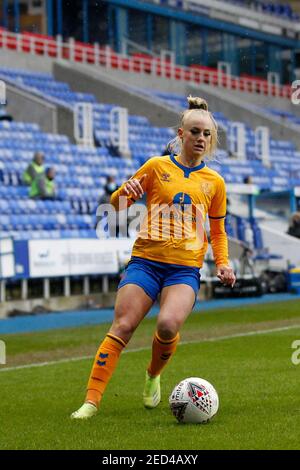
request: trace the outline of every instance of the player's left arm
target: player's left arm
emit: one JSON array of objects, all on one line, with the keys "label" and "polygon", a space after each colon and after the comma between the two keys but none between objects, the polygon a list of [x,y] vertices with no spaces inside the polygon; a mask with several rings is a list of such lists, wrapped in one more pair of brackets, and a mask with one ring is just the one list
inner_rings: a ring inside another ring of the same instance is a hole
[{"label": "player's left arm", "polygon": [[223,284],[227,285],[234,286],[236,280],[234,272],[230,265],[229,261],[228,250],[228,240],[227,235],[225,229],[225,218],[219,219],[214,219],[210,218],[210,229],[211,243],[213,251],[215,261],[217,269],[217,276]]},{"label": "player's left arm", "polygon": [[234,286],[236,280],[234,272],[229,263],[228,244],[228,240],[225,228],[226,206],[226,191],[224,179],[220,179],[217,185],[217,189],[212,201],[209,211],[210,235],[212,248],[217,269],[217,276],[224,285]]}]

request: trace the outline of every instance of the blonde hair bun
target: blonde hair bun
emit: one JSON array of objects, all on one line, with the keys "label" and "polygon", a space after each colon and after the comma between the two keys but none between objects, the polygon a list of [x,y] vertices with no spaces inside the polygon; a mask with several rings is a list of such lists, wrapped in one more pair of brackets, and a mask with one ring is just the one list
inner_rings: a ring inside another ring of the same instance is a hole
[{"label": "blonde hair bun", "polygon": [[188,103],[189,107],[188,108],[189,110],[196,109],[201,109],[203,110],[208,111],[208,106],[207,102],[203,99],[199,97],[194,97],[190,95],[187,98]]}]

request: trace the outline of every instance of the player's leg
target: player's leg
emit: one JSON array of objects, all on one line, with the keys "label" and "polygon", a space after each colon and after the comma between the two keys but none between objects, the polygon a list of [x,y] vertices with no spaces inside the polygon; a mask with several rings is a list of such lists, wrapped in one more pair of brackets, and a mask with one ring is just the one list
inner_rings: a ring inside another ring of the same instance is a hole
[{"label": "player's leg", "polygon": [[119,289],[116,300],[114,320],[111,327],[104,340],[101,344],[96,355],[88,383],[85,404],[76,412],[72,414],[72,418],[79,419],[88,418],[96,414],[98,408],[105,389],[115,369],[122,351],[130,339],[133,333],[141,321],[148,312],[154,302],[144,291],[141,287],[133,284],[127,284]]},{"label": "player's leg", "polygon": [[179,339],[179,330],[190,313],[193,307],[195,300],[195,290],[190,285],[182,284],[178,284],[162,288],[160,310],[157,321],[157,329],[155,333],[152,345],[152,357],[146,373],[146,380],[143,395],[143,400],[145,407],[150,408],[156,407],[160,401],[160,374],[175,352]]},{"label": "player's leg", "polygon": [[86,401],[97,405],[98,406],[104,392],[106,386],[117,364],[120,354],[130,339],[135,330],[141,321],[148,312],[153,302],[151,298],[147,295],[141,287],[133,284],[128,284],[118,290],[115,308],[115,313],[114,320],[110,329],[97,352],[88,384],[88,389]]}]

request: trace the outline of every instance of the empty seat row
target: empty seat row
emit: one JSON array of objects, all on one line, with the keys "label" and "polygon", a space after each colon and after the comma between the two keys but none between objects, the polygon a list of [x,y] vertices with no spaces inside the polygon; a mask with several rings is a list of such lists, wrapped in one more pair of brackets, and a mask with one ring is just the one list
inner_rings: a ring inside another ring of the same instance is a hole
[{"label": "empty seat row", "polygon": [[96,222],[95,216],[90,215],[68,214],[57,214],[53,215],[49,214],[45,215],[43,214],[35,215],[29,214],[31,215],[2,215],[0,222],[0,231],[9,230],[45,230],[82,229],[91,229],[95,228]]}]

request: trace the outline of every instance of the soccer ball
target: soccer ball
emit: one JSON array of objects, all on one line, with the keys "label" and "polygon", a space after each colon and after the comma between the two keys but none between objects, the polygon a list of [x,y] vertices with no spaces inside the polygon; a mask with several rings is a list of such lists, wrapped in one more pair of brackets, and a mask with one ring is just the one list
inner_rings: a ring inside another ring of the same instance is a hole
[{"label": "soccer ball", "polygon": [[214,387],[207,381],[201,378],[191,377],[183,380],[175,386],[169,398],[170,407],[173,414],[180,423],[206,423],[212,419],[218,411],[219,403],[218,395]]}]

